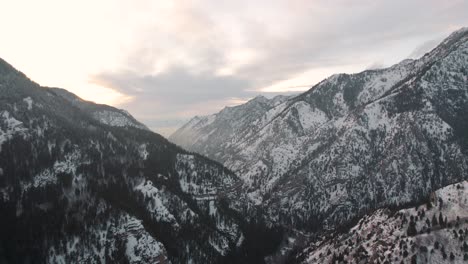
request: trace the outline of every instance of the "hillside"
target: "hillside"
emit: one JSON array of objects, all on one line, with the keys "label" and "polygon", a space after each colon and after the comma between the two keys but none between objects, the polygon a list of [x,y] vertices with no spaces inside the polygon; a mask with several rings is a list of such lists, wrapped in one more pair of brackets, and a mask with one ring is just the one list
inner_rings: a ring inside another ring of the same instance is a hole
[{"label": "hillside", "polygon": [[331,235],[331,238],[324,238],[320,241],[315,242],[300,255],[296,260],[305,263],[315,263],[319,260],[323,263],[367,263],[371,262],[412,263],[466,263],[468,259],[468,181],[448,186],[436,191],[426,203],[407,209],[397,210],[381,209],[361,219],[355,226],[341,234]]},{"label": "hillside", "polygon": [[[41,87],[4,61],[0,59],[0,215],[0,263],[186,263],[255,262],[270,250],[267,246],[264,252],[256,250],[251,246],[258,243],[274,246],[276,239],[260,240],[275,232],[264,225],[250,222],[228,207],[242,202],[242,196],[235,187],[239,185],[241,179],[220,164],[196,154],[187,152],[171,143],[161,136],[150,131],[126,112],[109,106],[99,105],[84,101],[64,90]],[[259,232],[264,236],[251,236],[252,230]]]},{"label": "hillside", "polygon": [[[235,112],[253,113],[248,117],[244,116],[240,119],[229,115],[226,109],[206,119],[194,119],[169,138],[175,143],[220,162],[240,176],[251,201],[266,211],[267,221],[300,230],[312,231],[335,228],[380,207],[389,206],[400,206],[421,201],[436,189],[467,179],[468,171],[468,88],[468,29],[464,28],[453,33],[433,50],[417,60],[405,60],[387,69],[369,70],[355,74],[336,74],[326,79],[302,94],[258,111],[251,111],[252,105],[262,105],[256,99],[235,108]],[[188,144],[178,135],[198,135]],[[226,130],[225,124],[231,124],[227,132],[219,133]]]}]

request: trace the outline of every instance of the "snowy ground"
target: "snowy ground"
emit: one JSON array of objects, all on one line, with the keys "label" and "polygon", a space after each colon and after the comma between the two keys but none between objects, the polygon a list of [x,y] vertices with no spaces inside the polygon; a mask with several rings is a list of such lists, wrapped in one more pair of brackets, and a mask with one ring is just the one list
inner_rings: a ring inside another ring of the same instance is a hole
[{"label": "snowy ground", "polygon": [[305,251],[306,257],[303,263],[315,263],[319,262],[326,263],[375,263],[379,261],[383,263],[410,263],[416,259],[417,263],[468,263],[468,181],[448,186],[437,191],[431,196],[431,205],[425,204],[412,208],[401,210],[395,213],[387,209],[381,209],[372,214],[361,219],[349,232],[317,242]]}]

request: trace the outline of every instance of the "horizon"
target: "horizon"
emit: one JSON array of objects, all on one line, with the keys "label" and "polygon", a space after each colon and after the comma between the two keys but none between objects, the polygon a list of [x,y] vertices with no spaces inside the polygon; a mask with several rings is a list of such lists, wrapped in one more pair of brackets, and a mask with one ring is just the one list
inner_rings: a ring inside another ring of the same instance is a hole
[{"label": "horizon", "polygon": [[390,3],[363,0],[350,4],[343,1],[333,4],[321,1],[285,3],[281,1],[248,3],[242,2],[220,4],[214,1],[177,1],[169,3],[162,1],[138,1],[61,3],[60,1],[49,0],[40,3],[25,1],[7,2],[0,11],[1,46],[0,56],[40,85],[64,88],[84,99],[125,109],[155,132],[168,136],[192,117],[215,113],[227,106],[239,105],[258,95],[269,97],[280,94],[299,93],[309,89],[315,84],[334,73],[354,73],[369,69],[384,68],[408,58],[417,58],[433,48],[453,31],[467,25],[468,19],[462,11],[468,9],[468,3],[461,1],[399,1]]}]

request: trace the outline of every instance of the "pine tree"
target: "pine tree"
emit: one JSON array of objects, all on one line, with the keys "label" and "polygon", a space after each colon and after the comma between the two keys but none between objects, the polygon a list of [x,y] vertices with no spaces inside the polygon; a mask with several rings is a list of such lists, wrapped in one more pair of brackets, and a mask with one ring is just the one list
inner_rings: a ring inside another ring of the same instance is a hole
[{"label": "pine tree", "polygon": [[417,234],[416,223],[414,221],[410,221],[409,226],[408,224],[407,235],[409,236],[413,236]]},{"label": "pine tree", "polygon": [[452,251],[450,254],[450,259],[452,262],[455,258],[455,256]]},{"label": "pine tree", "polygon": [[444,219],[441,212],[439,214],[439,223],[441,227],[445,227]]},{"label": "pine tree", "polygon": [[434,214],[432,218],[432,226],[437,226],[438,224],[437,218],[435,214]]}]

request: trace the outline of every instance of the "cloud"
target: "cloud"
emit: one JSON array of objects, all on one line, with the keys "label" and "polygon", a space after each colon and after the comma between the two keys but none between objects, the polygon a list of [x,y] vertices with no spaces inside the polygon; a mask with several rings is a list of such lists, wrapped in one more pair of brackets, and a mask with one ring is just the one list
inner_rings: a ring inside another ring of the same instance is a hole
[{"label": "cloud", "polygon": [[377,1],[365,0],[349,2],[344,0],[334,1],[317,0],[311,1],[294,0],[290,1],[175,1],[169,7],[153,9],[145,26],[139,28],[124,60],[118,67],[97,73],[90,78],[92,82],[133,97],[135,101],[122,105],[144,121],[156,124],[171,119],[183,119],[190,115],[214,112],[236,99],[244,100],[264,91],[269,87],[296,86],[313,83],[329,74],[329,69],[345,69],[351,72],[393,64],[409,55],[417,57],[427,51],[454,28],[468,23],[464,10],[468,10],[468,1],[442,1],[430,0],[402,1]]},{"label": "cloud", "polygon": [[249,88],[250,84],[248,80],[229,75],[220,76],[204,72],[200,73],[195,73],[190,69],[182,67],[178,67],[153,75],[146,75],[134,72],[104,73],[92,77],[92,82],[103,86],[112,88],[123,94],[131,94],[140,100],[145,100],[149,99],[157,101],[164,101],[165,104],[176,104],[189,105],[197,102],[204,101],[224,99],[232,97],[244,97],[252,94],[244,89]]},{"label": "cloud", "polygon": [[366,67],[366,70],[374,70],[381,69],[386,67],[385,63],[382,61],[376,61],[370,64],[370,65]]},{"label": "cloud", "polygon": [[435,38],[437,39],[432,39],[424,42],[415,48],[408,57],[409,58],[413,59],[417,59],[421,57],[426,53],[430,51],[434,48],[441,42],[443,38]]},{"label": "cloud", "polygon": [[178,67],[153,75],[146,75],[134,72],[103,73],[99,75],[92,76],[91,82],[97,85],[108,87],[122,94],[129,94],[133,95],[133,100],[124,104],[125,108],[130,109],[143,122],[151,128],[166,135],[195,115],[203,115],[215,112],[226,106],[241,102],[256,95],[256,93],[244,89],[250,86],[249,81],[233,76],[218,76],[204,72],[196,73],[189,69],[182,67]]}]

